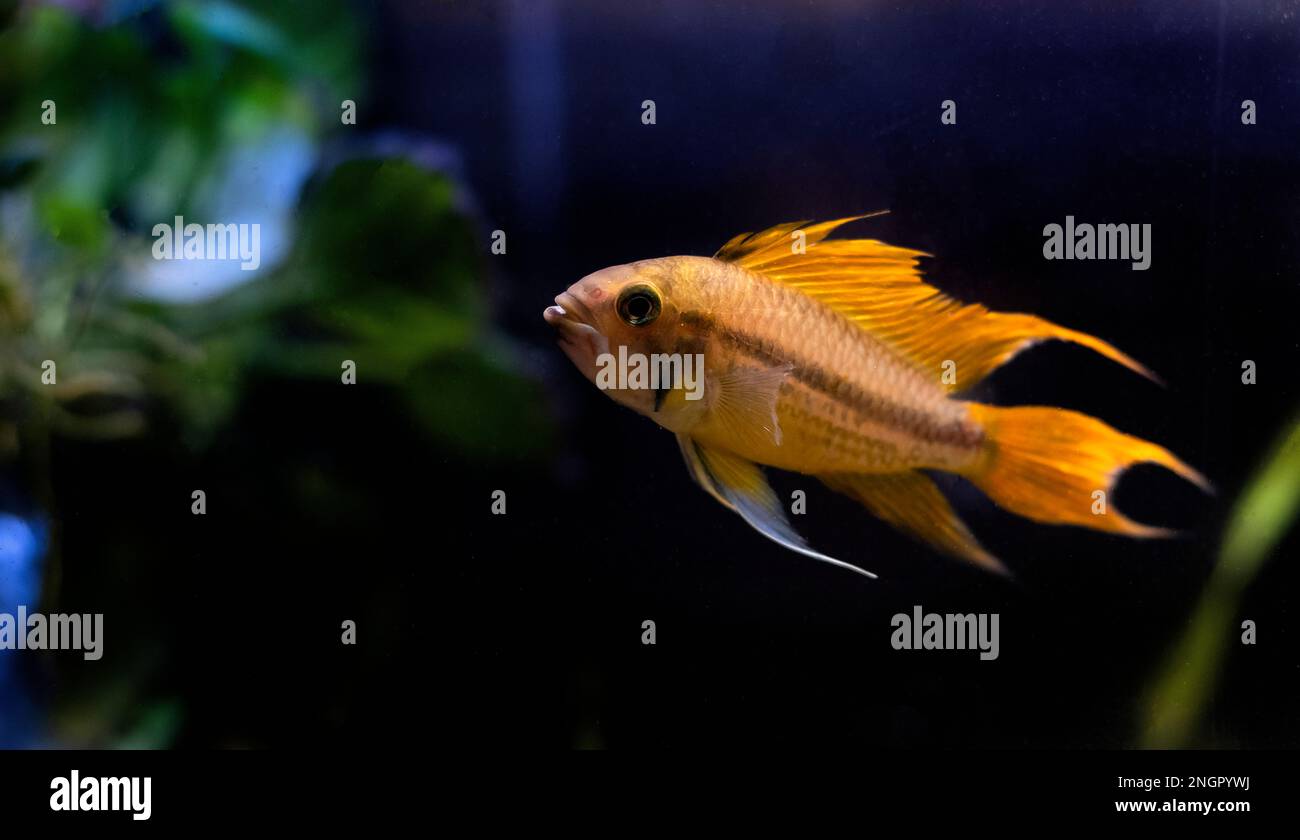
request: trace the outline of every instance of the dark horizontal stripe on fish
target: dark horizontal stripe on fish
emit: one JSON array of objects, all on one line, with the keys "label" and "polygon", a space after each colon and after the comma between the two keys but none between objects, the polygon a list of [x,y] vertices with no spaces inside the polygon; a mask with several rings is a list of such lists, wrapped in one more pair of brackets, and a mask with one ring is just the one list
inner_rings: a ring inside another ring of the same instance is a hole
[{"label": "dark horizontal stripe on fish", "polygon": [[683,324],[710,331],[724,341],[750,358],[774,366],[790,363],[794,365],[792,375],[804,385],[848,406],[862,418],[879,422],[902,421],[906,428],[926,442],[973,448],[982,443],[983,433],[976,428],[958,423],[936,424],[925,413],[897,403],[890,403],[867,394],[842,376],[784,353],[777,353],[772,343],[752,334],[721,325],[715,318],[696,311],[689,311],[679,314]]}]

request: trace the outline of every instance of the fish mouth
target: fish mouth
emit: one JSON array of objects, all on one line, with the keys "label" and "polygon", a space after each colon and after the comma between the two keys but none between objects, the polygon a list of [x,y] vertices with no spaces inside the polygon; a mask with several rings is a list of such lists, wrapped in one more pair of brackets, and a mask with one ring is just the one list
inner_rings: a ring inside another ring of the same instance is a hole
[{"label": "fish mouth", "polygon": [[592,359],[608,349],[608,341],[591,323],[591,313],[583,303],[566,291],[556,296],[554,305],[547,307],[543,313],[544,320],[557,331],[560,344],[571,353],[590,354]]}]

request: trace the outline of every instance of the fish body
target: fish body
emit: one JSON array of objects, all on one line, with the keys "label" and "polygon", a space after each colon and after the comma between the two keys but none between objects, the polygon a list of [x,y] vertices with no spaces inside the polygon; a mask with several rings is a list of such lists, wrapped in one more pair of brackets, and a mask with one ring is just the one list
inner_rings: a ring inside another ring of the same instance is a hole
[{"label": "fish body", "polygon": [[[1051,338],[1082,344],[1148,377],[1151,372],[1103,340],[1028,315],[991,312],[978,304],[960,304],[922,281],[916,266],[923,253],[873,240],[827,240],[828,234],[853,218],[817,224],[792,223],[736,237],[711,258],[689,256],[659,257],[600,270],[571,285],[544,314],[573,363],[613,398],[675,433],[691,474],[708,492],[767,536],[795,551],[842,566],[863,570],[810,549],[790,525],[760,467],[772,467],[811,475],[857,500],[882,519],[947,553],[993,570],[1003,567],[978,544],[925,472],[941,471],[964,475],[1005,508],[1040,522],[1077,525],[1135,536],[1156,536],[1166,532],[1133,522],[1114,510],[1098,515],[1095,491],[1109,491],[1122,469],[1142,461],[1156,462],[1207,488],[1203,477],[1161,447],[1121,433],[1089,416],[1053,407],[993,407],[962,399],[959,395],[1024,348]],[[700,393],[681,388],[680,375],[665,374],[656,387],[613,387],[601,370],[630,351],[648,359],[702,359],[704,386]]]},{"label": "fish body", "polygon": [[[682,289],[697,304],[679,314],[680,326],[672,346],[679,354],[703,346],[707,381],[760,380],[767,371],[782,371],[774,396],[775,425],[760,423],[756,434],[739,434],[725,412],[698,411],[685,414],[677,424],[667,416],[664,425],[703,444],[726,449],[760,464],[813,475],[830,472],[887,473],[919,468],[954,470],[978,458],[982,435],[962,403],[949,399],[935,377],[928,376],[887,344],[820,301],[754,271],[712,258],[672,257],[652,261],[644,270],[672,280],[664,284],[666,295]],[[705,386],[705,405],[725,391]],[[669,409],[684,407],[681,397]]]}]

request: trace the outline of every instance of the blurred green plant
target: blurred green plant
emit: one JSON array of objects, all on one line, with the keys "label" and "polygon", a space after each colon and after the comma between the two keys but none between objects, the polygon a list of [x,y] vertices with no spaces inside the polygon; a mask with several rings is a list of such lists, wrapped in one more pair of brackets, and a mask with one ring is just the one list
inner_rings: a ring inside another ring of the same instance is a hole
[{"label": "blurred green plant", "polygon": [[[360,27],[350,5],[338,0],[303,3],[131,3],[122,18],[90,18],[61,7],[0,0],[0,466],[15,467],[36,504],[53,522],[44,595],[47,609],[57,609],[63,572],[60,530],[70,520],[61,505],[60,482],[76,482],[75,464],[58,469],[50,453],[59,440],[145,441],[160,461],[178,449],[198,456],[218,435],[254,379],[300,386],[339,380],[344,359],[356,362],[360,387],[386,389],[405,403],[431,447],[474,461],[535,459],[551,448],[551,427],[541,389],[519,371],[511,348],[491,327],[483,260],[457,184],[444,175],[398,158],[352,160],[326,168],[322,149],[341,130],[340,103],[362,91]],[[155,295],[157,262],[149,258],[152,225],[180,215],[206,221],[244,221],[217,215],[250,179],[284,183],[275,197],[286,248],[256,275],[201,297]],[[99,699],[64,698],[61,731],[72,742],[156,746],[167,742],[181,713],[169,700],[136,703],[149,666],[105,678]],[[148,552],[141,546],[115,546],[116,557],[134,558]],[[41,382],[45,360],[57,363],[57,383]],[[136,706],[162,709],[147,720],[127,717]],[[348,498],[314,483],[311,491],[323,498]],[[161,656],[152,648],[139,659],[156,664]],[[54,102],[56,121],[41,120]],[[93,4],[96,14],[121,4]]]},{"label": "blurred green plant", "polygon": [[[14,426],[22,419],[35,445],[45,432],[82,437],[117,438],[139,434],[145,426],[144,402],[172,397],[210,430],[230,406],[237,361],[226,346],[204,347],[171,328],[166,308],[136,299],[131,287],[153,222],[202,211],[204,196],[219,188],[234,148],[287,127],[312,139],[337,120],[338,100],[358,86],[357,24],[345,5],[329,0],[309,8],[267,2],[257,13],[226,3],[134,4],[131,16],[103,26],[58,6],[9,3],[0,14],[0,166],[0,399],[7,408],[0,423],[0,457],[15,454],[20,439]],[[46,388],[34,374],[46,359],[57,363],[57,385]]]},{"label": "blurred green plant", "polygon": [[[354,358],[370,377],[402,389],[421,425],[444,444],[474,459],[539,458],[555,444],[544,397],[534,382],[519,376],[506,345],[493,334],[481,281],[483,271],[472,225],[457,211],[452,183],[403,160],[356,160],[335,169],[304,210],[300,262],[291,270],[312,283],[304,298],[315,322],[345,339],[345,346],[296,357],[312,363],[301,372],[338,377],[340,358]],[[276,353],[278,364],[287,364],[296,354]]]},{"label": "blurred green plant", "polygon": [[[276,369],[284,375],[338,376],[340,359],[362,356],[366,380],[407,389],[428,431],[445,442],[465,444],[475,456],[527,457],[548,445],[546,418],[524,403],[535,398],[489,329],[480,262],[471,225],[456,208],[454,188],[446,178],[401,160],[363,161],[341,165],[305,200],[289,260],[269,275],[201,305],[170,305],[137,297],[132,277],[152,223],[185,214],[202,217],[206,196],[226,172],[231,148],[290,127],[316,142],[338,127],[339,102],[359,87],[358,25],[345,3],[311,4],[164,3],[102,28],[56,6],[10,7],[0,38],[0,102],[6,102],[0,137],[4,235],[0,240],[0,399],[7,408],[0,423],[0,454],[15,454],[18,419],[39,420],[56,434],[110,438],[137,435],[145,428],[145,403],[159,399],[182,410],[191,443],[199,443],[227,416],[250,365]],[[40,364],[48,358],[58,364],[58,386],[40,387]],[[313,340],[289,337],[276,324],[312,324]],[[53,126],[40,121],[46,100],[59,108]],[[446,400],[431,397],[438,385],[449,386]]]},{"label": "blurred green plant", "polygon": [[1236,618],[1243,593],[1263,567],[1270,554],[1300,514],[1300,418],[1296,420],[1248,484],[1233,509],[1214,570],[1188,626],[1146,694],[1142,707],[1144,716],[1140,745],[1153,748],[1185,747],[1196,743],[1197,728],[1219,678],[1230,642],[1237,638]]}]

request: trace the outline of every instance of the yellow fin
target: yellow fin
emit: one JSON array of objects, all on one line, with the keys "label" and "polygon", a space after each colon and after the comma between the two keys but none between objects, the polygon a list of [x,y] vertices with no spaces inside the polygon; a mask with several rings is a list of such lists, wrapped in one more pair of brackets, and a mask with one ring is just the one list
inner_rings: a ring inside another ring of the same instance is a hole
[{"label": "yellow fin", "polygon": [[715,259],[739,264],[748,268],[772,258],[791,255],[796,240],[793,235],[795,231],[802,231],[804,245],[818,243],[835,229],[847,223],[886,214],[886,210],[839,219],[809,226],[809,220],[780,224],[756,233],[746,232],[733,237],[714,255]]},{"label": "yellow fin", "polygon": [[[978,304],[963,304],[922,281],[916,264],[929,254],[872,240],[824,240],[835,229],[864,215],[815,224],[789,223],[731,239],[714,257],[752,270],[803,292],[855,322],[934,377],[949,391],[967,390],[1019,352],[1043,340],[1064,340],[1084,346],[1150,379],[1159,381],[1146,367],[1103,340],[1027,314],[993,312]],[[795,233],[802,231],[803,253],[795,246]]]},{"label": "yellow fin", "polygon": [[940,551],[991,571],[1006,575],[1006,569],[996,558],[985,550],[953,510],[947,500],[929,477],[920,472],[911,471],[903,473],[873,475],[859,474],[831,474],[817,476],[829,487],[853,498],[868,508],[874,515],[898,529],[931,545]]},{"label": "yellow fin", "polygon": [[1166,468],[1208,492],[1213,492],[1206,478],[1160,445],[1123,433],[1090,416],[1060,408],[1027,406],[1001,407],[970,403],[971,416],[984,428],[987,447],[981,460],[962,473],[1000,506],[1023,517],[1047,524],[1066,524],[1137,537],[1171,536],[1167,529],[1143,525],[1123,516],[1107,498],[1124,469],[1139,463],[1154,463]]},{"label": "yellow fin", "polygon": [[769,539],[795,552],[873,578],[877,576],[864,569],[813,550],[788,522],[781,504],[758,465],[730,452],[703,446],[686,435],[679,435],[677,439],[690,474],[706,491],[725,506],[739,514],[749,525]]},{"label": "yellow fin", "polygon": [[725,430],[729,439],[736,441],[750,441],[760,444],[770,441],[779,447],[783,441],[777,413],[780,388],[793,365],[789,363],[777,366],[746,365],[738,363],[721,374],[706,381],[705,389],[710,413]]}]

